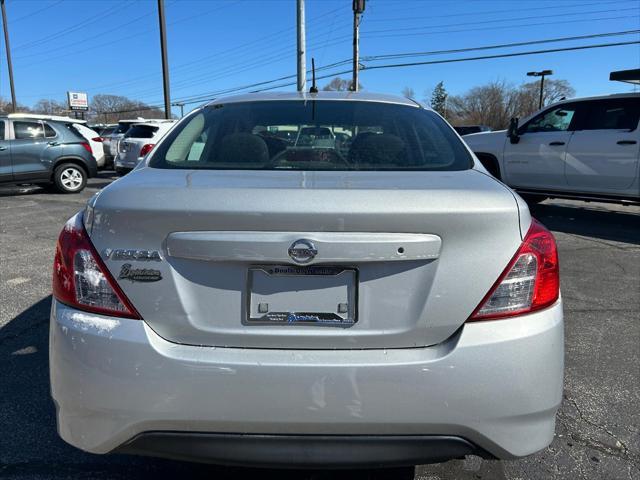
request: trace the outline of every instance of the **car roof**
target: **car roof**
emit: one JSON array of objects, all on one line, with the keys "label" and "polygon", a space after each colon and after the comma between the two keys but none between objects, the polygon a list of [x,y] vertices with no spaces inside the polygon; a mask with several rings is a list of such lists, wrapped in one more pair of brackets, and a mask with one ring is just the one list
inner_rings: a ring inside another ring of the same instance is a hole
[{"label": "car roof", "polygon": [[411,99],[393,95],[364,92],[340,91],[320,91],[316,93],[302,92],[267,92],[251,93],[219,98],[215,99],[207,104],[208,105],[262,101],[284,101],[299,100],[306,101],[310,100],[357,101],[385,103],[389,103],[417,107],[424,107],[420,103]]},{"label": "car roof", "polygon": [[134,126],[144,126],[155,127],[157,128],[163,126],[172,126],[175,122],[176,124],[176,120],[164,120],[161,122],[154,122],[150,121],[140,122],[135,123]]},{"label": "car roof", "polygon": [[17,112],[19,113],[11,113],[6,116],[9,118],[27,118],[45,120],[56,121],[60,121],[70,123],[86,124],[88,122],[85,120],[72,118],[70,117],[54,115],[39,114],[29,113],[27,112],[23,113]]}]

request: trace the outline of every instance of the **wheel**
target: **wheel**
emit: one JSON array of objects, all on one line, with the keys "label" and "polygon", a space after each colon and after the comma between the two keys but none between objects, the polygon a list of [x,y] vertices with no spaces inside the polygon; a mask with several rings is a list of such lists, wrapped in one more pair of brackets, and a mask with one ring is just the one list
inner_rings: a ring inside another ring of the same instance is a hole
[{"label": "wheel", "polygon": [[59,165],[55,170],[53,178],[56,190],[61,193],[77,193],[81,191],[85,188],[87,181],[87,175],[83,168],[77,165],[69,163]]}]

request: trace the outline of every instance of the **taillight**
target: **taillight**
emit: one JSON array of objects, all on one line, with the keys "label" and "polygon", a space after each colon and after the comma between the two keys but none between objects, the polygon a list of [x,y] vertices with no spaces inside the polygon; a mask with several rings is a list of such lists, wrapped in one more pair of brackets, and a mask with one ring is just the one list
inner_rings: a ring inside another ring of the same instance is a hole
[{"label": "taillight", "polygon": [[145,144],[141,149],[139,155],[139,157],[143,157],[151,151],[155,145],[156,144]]},{"label": "taillight", "polygon": [[56,248],[53,270],[53,295],[58,301],[78,309],[101,314],[136,319],[141,319],[139,314],[124,294],[107,269],[89,238],[82,222],[82,214],[77,214],[68,221],[60,234]]},{"label": "taillight", "polygon": [[91,141],[99,142],[103,142],[103,138],[101,137],[96,137],[91,139],[93,140]]},{"label": "taillight", "polygon": [[559,297],[559,269],[557,249],[554,237],[545,227],[536,220],[532,220],[531,226],[522,244],[502,274],[468,320],[485,320],[503,318],[532,312],[551,306]]},{"label": "taillight", "polygon": [[82,142],[81,145],[91,154],[93,154],[90,144],[86,142]]}]

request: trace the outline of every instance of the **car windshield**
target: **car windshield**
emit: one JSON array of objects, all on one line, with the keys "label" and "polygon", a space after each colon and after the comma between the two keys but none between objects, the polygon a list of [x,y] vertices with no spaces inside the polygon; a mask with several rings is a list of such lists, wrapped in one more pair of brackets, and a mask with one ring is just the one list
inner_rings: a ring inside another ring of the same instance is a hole
[{"label": "car windshield", "polygon": [[212,105],[196,111],[179,124],[159,146],[150,163],[150,167],[161,168],[254,170],[258,169],[323,170],[465,170],[472,166],[471,156],[447,124],[434,113],[417,107],[386,103],[355,101],[295,101],[261,101]]}]

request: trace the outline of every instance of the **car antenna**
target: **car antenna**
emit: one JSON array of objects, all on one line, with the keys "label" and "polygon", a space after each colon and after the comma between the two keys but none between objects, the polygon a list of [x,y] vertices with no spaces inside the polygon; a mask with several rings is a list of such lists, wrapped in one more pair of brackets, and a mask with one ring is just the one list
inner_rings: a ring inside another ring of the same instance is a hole
[{"label": "car antenna", "polygon": [[312,85],[309,91],[311,93],[318,93],[318,89],[316,85],[315,68],[315,60],[312,56]]}]

